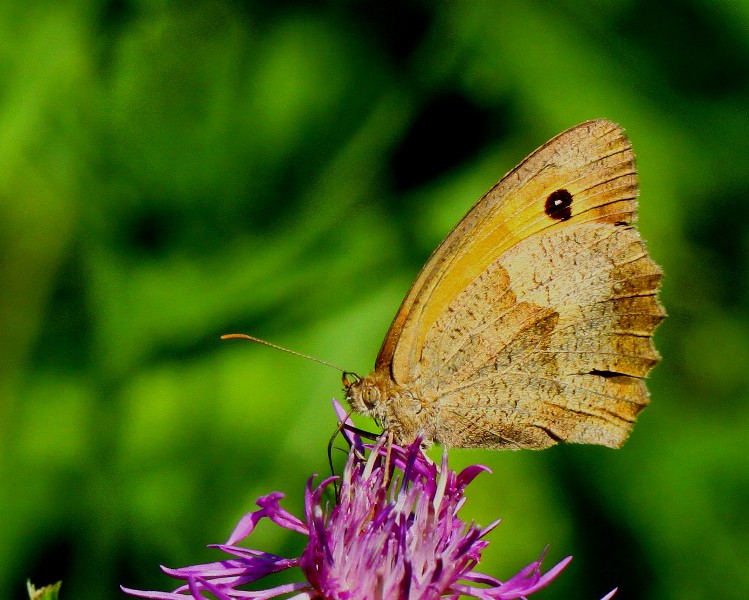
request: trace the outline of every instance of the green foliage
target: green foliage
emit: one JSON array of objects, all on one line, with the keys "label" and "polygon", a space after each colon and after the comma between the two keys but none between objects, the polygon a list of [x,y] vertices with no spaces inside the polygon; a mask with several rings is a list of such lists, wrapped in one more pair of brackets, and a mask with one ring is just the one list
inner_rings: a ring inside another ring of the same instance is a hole
[{"label": "green foliage", "polygon": [[[666,273],[663,301],[671,315],[655,337],[664,359],[651,378],[652,401],[623,450],[565,446],[541,453],[453,452],[453,467],[483,461],[495,470],[473,485],[465,516],[484,524],[501,515],[482,571],[508,577],[550,544],[549,564],[569,553],[577,558],[545,598],[598,598],[617,584],[628,598],[745,598],[749,592],[746,511],[749,506],[749,463],[746,459],[749,355],[749,179],[749,3],[667,2],[411,2],[90,2],[2,3],[0,10],[0,432],[0,598],[22,598],[25,580],[64,580],[68,598],[117,598],[119,585],[166,589],[170,584],[156,569],[215,559],[205,544],[222,541],[257,496],[276,490],[287,492],[286,508],[299,512],[305,479],[312,471],[326,475],[325,445],[335,425],[329,399],[339,393],[337,372],[260,346],[218,340],[221,333],[243,331],[366,373],[404,292],[431,250],[479,196],[532,149],[565,128],[590,118],[606,117],[625,125],[637,152],[642,185],[640,229]],[[256,547],[283,554],[300,541],[271,529],[257,531]]]}]

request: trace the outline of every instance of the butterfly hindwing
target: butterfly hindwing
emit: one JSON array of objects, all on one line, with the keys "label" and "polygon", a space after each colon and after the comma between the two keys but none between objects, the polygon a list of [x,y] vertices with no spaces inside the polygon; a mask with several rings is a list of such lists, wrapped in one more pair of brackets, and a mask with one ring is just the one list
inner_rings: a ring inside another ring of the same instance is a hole
[{"label": "butterfly hindwing", "polygon": [[[440,437],[446,444],[462,446],[546,446],[561,440],[618,446],[624,441],[638,412],[648,403],[647,391],[642,380],[658,359],[649,336],[663,316],[655,295],[661,271],[645,253],[637,232],[630,226],[605,223],[589,223],[530,237],[508,251],[458,295],[428,333],[413,384],[423,397],[434,399],[438,422],[446,425]],[[459,438],[452,430],[456,416],[466,417],[478,425],[472,439]]]}]

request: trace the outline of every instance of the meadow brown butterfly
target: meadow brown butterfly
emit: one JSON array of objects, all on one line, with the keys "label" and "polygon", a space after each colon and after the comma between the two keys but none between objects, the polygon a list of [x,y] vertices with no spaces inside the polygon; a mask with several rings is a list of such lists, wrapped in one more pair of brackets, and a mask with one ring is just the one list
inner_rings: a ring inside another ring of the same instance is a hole
[{"label": "meadow brown butterfly", "polygon": [[535,151],[486,193],[436,249],[416,279],[390,326],[371,374],[363,379],[346,372],[343,378],[347,399],[354,411],[371,416],[401,444],[411,442],[422,431],[425,443],[437,442],[449,447],[524,448],[542,449],[561,441],[620,447],[625,441],[639,412],[650,402],[644,378],[659,359],[650,337],[666,314],[656,297],[662,272],[646,252],[636,227],[638,182],[631,144],[619,126],[607,120],[593,120],[568,129]]}]

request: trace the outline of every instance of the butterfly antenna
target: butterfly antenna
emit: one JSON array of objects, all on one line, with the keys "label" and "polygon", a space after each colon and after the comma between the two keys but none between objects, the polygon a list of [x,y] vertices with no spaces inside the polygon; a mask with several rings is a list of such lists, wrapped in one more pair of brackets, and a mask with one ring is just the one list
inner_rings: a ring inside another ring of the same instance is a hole
[{"label": "butterfly antenna", "polygon": [[284,352],[319,363],[337,370],[344,374],[348,373],[344,369],[325,361],[312,356],[308,355],[280,346],[259,338],[245,334],[234,333],[232,334],[225,334],[221,336],[221,340],[234,339],[243,339],[255,342]]}]

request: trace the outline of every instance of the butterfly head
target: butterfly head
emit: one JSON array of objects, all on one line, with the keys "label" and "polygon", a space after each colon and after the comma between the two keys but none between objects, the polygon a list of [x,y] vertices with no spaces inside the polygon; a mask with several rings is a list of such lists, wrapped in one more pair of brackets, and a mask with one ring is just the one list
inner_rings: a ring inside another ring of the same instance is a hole
[{"label": "butterfly head", "polygon": [[[383,370],[376,370],[366,377],[362,378],[350,373],[344,373],[342,380],[346,395],[346,399],[353,411],[373,418],[378,425],[393,434],[396,443],[406,444],[412,442],[421,431],[429,429],[426,425],[428,414],[420,400],[415,397],[413,393],[394,382],[388,373]],[[426,443],[434,439],[434,435],[427,431],[423,434]]]},{"label": "butterfly head", "polygon": [[378,385],[373,385],[370,377],[362,378],[351,372],[344,372],[342,376],[342,382],[345,392],[347,401],[355,412],[362,414],[369,414],[374,416],[373,412],[381,398],[381,391]]}]

